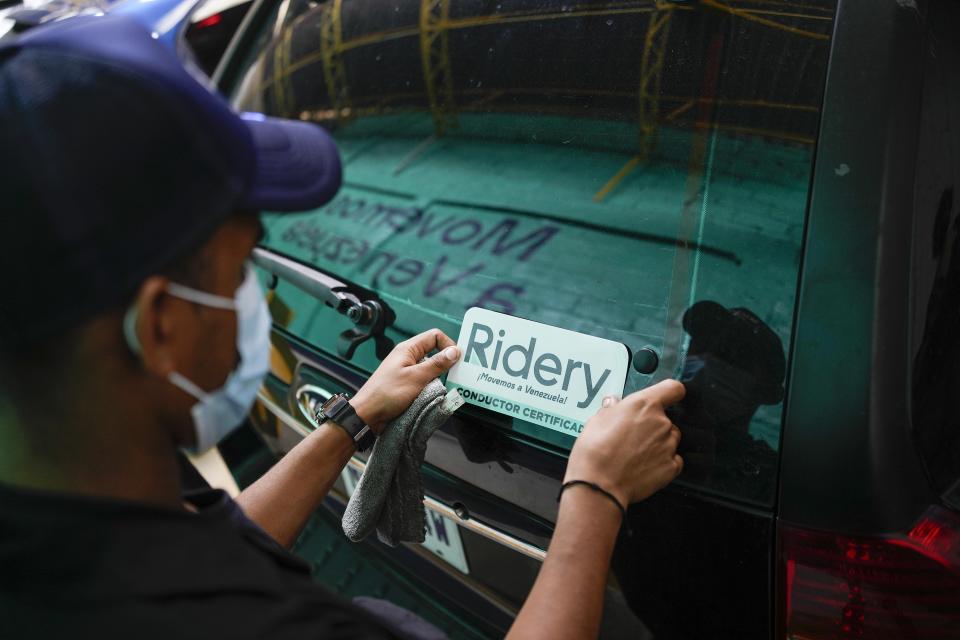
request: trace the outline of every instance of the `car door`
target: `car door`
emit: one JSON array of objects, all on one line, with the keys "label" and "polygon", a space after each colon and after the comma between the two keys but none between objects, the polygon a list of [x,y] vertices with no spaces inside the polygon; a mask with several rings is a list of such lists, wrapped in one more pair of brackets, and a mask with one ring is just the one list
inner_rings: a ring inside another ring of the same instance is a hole
[{"label": "car door", "polygon": [[[605,612],[603,637],[764,637],[771,630],[773,517],[783,398],[813,154],[834,10],[833,2],[812,2],[793,9],[766,4],[607,2],[400,1],[386,3],[332,0],[325,2],[260,2],[255,6],[216,76],[238,109],[314,121],[333,132],[344,160],[344,186],[331,204],[297,217],[264,217],[267,235],[257,256],[275,319],[272,375],[253,414],[258,431],[277,454],[284,453],[313,428],[310,415],[330,393],[357,390],[392,344],[434,326],[456,339],[466,310],[481,307],[620,342],[633,354],[624,394],[671,376],[683,379],[694,392],[671,414],[683,431],[687,470],[673,486],[632,509],[617,546]],[[532,585],[556,520],[558,490],[574,436],[481,405],[464,406],[431,440],[423,473],[431,524],[426,547],[389,549],[375,542],[363,543],[391,575],[467,620],[453,635],[496,635],[504,632]],[[366,459],[358,453],[330,501],[326,521],[332,527]]]}]

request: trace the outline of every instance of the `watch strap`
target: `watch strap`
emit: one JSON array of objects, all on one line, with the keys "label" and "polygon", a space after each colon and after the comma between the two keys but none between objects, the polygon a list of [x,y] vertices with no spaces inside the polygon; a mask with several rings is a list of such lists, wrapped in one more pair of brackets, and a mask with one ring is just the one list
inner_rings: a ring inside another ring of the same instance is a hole
[{"label": "watch strap", "polygon": [[318,413],[318,421],[322,422],[328,420],[344,430],[351,438],[359,451],[364,451],[372,445],[376,438],[372,430],[357,414],[355,410],[349,402],[349,396],[345,394],[338,394],[327,401]]}]

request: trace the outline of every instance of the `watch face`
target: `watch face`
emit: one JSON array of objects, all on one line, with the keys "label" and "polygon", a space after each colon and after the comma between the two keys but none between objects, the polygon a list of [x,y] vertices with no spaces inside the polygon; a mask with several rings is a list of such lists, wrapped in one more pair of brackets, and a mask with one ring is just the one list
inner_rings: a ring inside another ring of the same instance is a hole
[{"label": "watch face", "polygon": [[322,406],[321,411],[323,415],[329,418],[330,417],[337,414],[339,410],[343,408],[347,401],[343,394],[335,394],[328,399]]}]

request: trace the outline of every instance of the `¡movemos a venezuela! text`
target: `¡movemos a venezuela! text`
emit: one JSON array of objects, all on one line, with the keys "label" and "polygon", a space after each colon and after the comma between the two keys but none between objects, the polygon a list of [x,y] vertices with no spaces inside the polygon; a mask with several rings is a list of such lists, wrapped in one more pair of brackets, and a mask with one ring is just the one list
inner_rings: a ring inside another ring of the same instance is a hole
[{"label": "\u00a1movemos a venezuela! text", "polygon": [[[444,213],[427,212],[419,208],[392,206],[344,194],[309,218],[294,222],[282,233],[282,240],[308,252],[310,260],[316,264],[330,263],[354,267],[354,273],[366,276],[368,285],[377,289],[387,285],[392,290],[412,286],[419,288],[422,298],[428,299],[481,273],[487,273],[486,258],[511,259],[523,264],[549,243],[559,230],[557,226],[545,224],[530,225],[530,221],[501,215],[488,215],[480,218]],[[485,287],[466,308],[477,306],[496,309],[509,313],[514,312],[516,300],[525,292],[523,285],[508,281],[495,281]],[[456,248],[456,261],[445,252],[429,262],[408,256],[420,254],[418,242],[430,242],[442,248]],[[344,233],[344,225],[332,225],[320,216],[336,217],[357,227],[356,233]],[[395,237],[402,251],[388,251],[377,246],[388,243]],[[477,255],[470,260],[463,260],[464,249]],[[496,272],[508,272],[498,264]]]},{"label": "\u00a1movemos a venezuela! text", "polygon": [[568,396],[563,395],[556,393],[551,394],[528,384],[524,385],[512,382],[493,376],[486,372],[481,372],[477,377],[477,382],[481,382],[502,387],[511,390],[519,390],[528,395],[534,396],[560,404],[566,404],[568,400]]}]

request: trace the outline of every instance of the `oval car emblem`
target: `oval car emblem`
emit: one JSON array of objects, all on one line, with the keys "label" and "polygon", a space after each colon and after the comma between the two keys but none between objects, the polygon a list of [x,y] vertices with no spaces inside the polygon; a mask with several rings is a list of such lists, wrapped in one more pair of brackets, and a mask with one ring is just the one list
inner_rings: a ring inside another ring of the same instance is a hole
[{"label": "oval car emblem", "polygon": [[295,395],[297,406],[302,416],[316,429],[319,425],[315,417],[322,406],[333,394],[327,390],[315,385],[307,384],[298,388]]}]

